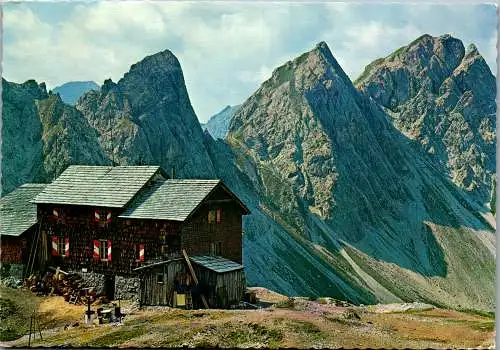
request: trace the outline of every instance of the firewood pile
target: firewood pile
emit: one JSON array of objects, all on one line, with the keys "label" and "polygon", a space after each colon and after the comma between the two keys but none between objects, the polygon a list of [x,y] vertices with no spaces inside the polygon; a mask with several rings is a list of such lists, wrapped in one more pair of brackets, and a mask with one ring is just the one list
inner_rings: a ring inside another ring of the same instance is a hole
[{"label": "firewood pile", "polygon": [[96,293],[91,288],[87,288],[81,276],[76,273],[67,273],[58,269],[57,269],[55,273],[47,272],[45,274],[42,278],[35,276],[30,276],[26,281],[26,285],[30,290],[38,295],[50,295],[48,296],[56,295],[63,296],[66,301],[73,304],[87,305],[89,301],[92,303],[98,299]]}]

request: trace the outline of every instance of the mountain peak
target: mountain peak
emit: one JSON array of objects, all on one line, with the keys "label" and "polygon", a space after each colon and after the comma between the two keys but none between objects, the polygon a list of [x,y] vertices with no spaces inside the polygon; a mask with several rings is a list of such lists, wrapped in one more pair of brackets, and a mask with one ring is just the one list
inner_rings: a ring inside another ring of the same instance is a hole
[{"label": "mountain peak", "polygon": [[137,63],[131,65],[130,70],[126,73],[123,78],[119,80],[118,85],[128,85],[128,83],[140,83],[140,81],[145,79],[147,80],[151,79],[155,80],[160,77],[164,77],[170,73],[182,76],[182,72],[180,64],[177,58],[170,50],[167,49],[162,51],[145,57]]},{"label": "mountain peak", "polygon": [[479,56],[480,54],[478,50],[478,49],[474,43],[470,43],[472,44],[469,44],[466,50],[466,57],[468,57]]},{"label": "mountain peak", "polygon": [[277,87],[286,84],[291,88],[298,91],[303,91],[311,88],[321,81],[326,80],[332,80],[336,75],[338,84],[346,87],[347,89],[354,88],[350,79],[340,66],[330,50],[326,42],[322,41],[315,45],[313,49],[304,53],[280,66],[274,70],[270,79],[263,83],[262,88],[266,88]]}]

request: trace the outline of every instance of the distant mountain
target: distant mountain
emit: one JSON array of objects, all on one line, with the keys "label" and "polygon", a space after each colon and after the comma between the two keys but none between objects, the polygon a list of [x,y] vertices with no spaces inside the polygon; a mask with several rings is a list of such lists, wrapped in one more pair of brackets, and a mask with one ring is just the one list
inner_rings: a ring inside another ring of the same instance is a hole
[{"label": "distant mountain", "polygon": [[454,183],[469,192],[481,203],[489,202],[491,196],[495,171],[496,139],[495,131],[496,119],[496,80],[488,65],[475,46],[471,44],[466,51],[461,41],[448,35],[437,37],[424,35],[407,46],[401,48],[387,57],[375,61],[368,66],[356,82],[358,89],[382,106],[393,121],[395,126],[411,139],[416,140],[421,146],[422,151],[446,172]]},{"label": "distant mountain", "polygon": [[228,131],[231,119],[234,115],[239,109],[241,105],[231,106],[228,105],[222,110],[211,117],[209,119],[207,123],[201,123],[202,129],[207,130],[213,138],[218,139],[225,139]]},{"label": "distant mountain", "polygon": [[59,94],[63,102],[71,105],[75,105],[78,99],[82,96],[87,92],[93,90],[99,90],[99,85],[92,81],[73,81],[64,84],[53,89],[52,91]]}]

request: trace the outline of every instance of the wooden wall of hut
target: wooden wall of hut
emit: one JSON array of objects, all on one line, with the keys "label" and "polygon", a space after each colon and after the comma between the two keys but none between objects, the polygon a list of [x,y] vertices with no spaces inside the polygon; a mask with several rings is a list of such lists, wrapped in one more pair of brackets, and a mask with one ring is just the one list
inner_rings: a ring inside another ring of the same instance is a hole
[{"label": "wooden wall of hut", "polygon": [[[186,263],[182,260],[178,260],[144,269],[141,278],[141,290],[140,295],[141,305],[163,305],[172,306],[172,301],[176,277],[180,274],[186,274]],[[160,278],[162,282],[158,282]]]},{"label": "wooden wall of hut", "polygon": [[[174,222],[151,220],[129,220],[118,218],[116,209],[108,208],[112,213],[112,221],[108,224],[95,223],[94,218],[94,212],[95,208],[78,206],[57,206],[60,217],[56,219],[53,215],[53,210],[56,206],[46,205],[38,205],[39,221],[42,217],[41,232],[39,246],[46,251],[41,255],[47,256],[51,263],[66,270],[79,270],[84,267],[93,272],[111,274],[133,275],[132,269],[141,266],[142,262],[138,261],[137,248],[138,244],[144,244],[145,260],[159,259],[180,251],[180,223]],[[93,240],[101,240],[111,240],[112,246],[111,253],[112,261],[97,260],[93,258]],[[69,257],[63,256],[51,256],[51,241],[52,235],[69,238]]]},{"label": "wooden wall of hut", "polygon": [[196,264],[192,264],[200,284],[200,290],[204,293],[210,307],[215,308],[227,308],[231,305],[236,304],[242,300],[245,288],[245,284],[244,269],[221,273],[219,273],[205,268]]},{"label": "wooden wall of hut", "polygon": [[17,264],[25,263],[27,259],[27,244],[26,233],[21,236],[23,237],[11,236],[7,236],[5,235],[1,237],[1,248],[0,261],[6,263],[19,263]]},{"label": "wooden wall of hut", "polygon": [[[228,203],[215,201],[202,204],[195,214],[182,225],[182,249],[185,249],[190,256],[208,254],[211,252],[211,244],[220,244],[221,250],[216,254],[238,263],[242,264],[242,222],[241,209],[230,202]],[[221,208],[221,223],[216,222],[208,223],[208,214],[210,209],[215,209]]]}]

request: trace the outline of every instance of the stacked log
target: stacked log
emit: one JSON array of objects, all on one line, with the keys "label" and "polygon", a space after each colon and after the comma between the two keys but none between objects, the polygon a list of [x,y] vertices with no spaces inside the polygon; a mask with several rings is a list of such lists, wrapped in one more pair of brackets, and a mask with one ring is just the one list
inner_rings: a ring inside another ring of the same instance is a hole
[{"label": "stacked log", "polygon": [[41,280],[35,276],[30,276],[26,281],[27,286],[30,290],[38,295],[56,295],[63,296],[66,302],[76,304],[87,305],[89,301],[92,303],[97,299],[96,293],[91,288],[87,288],[83,279],[78,273],[67,273],[58,269],[57,269],[55,275],[48,271]]}]

